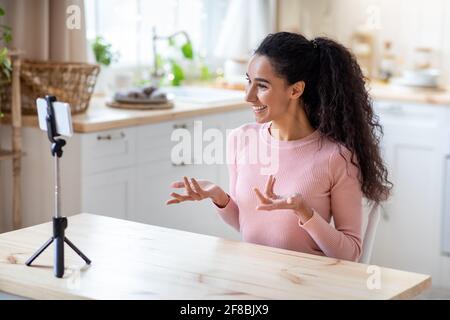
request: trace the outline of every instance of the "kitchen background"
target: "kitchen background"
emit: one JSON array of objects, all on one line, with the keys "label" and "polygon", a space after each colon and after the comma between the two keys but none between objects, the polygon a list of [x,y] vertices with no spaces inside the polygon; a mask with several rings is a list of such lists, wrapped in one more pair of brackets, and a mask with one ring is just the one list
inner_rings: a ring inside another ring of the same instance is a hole
[{"label": "kitchen background", "polygon": [[[167,207],[163,204],[170,192],[168,183],[184,175],[206,178],[227,186],[227,171],[225,165],[175,165],[170,162],[170,134],[174,127],[182,127],[194,132],[196,120],[202,120],[204,128],[219,128],[222,132],[254,119],[246,106],[234,107],[242,98],[246,64],[253,48],[269,32],[286,30],[303,33],[308,37],[327,36],[342,42],[354,52],[368,78],[368,87],[374,99],[374,107],[384,129],[382,149],[394,186],[393,197],[384,204],[371,263],[400,269],[429,274],[433,277],[433,297],[450,298],[450,253],[450,94],[448,90],[450,73],[450,4],[447,0],[289,0],[173,0],[169,1],[117,0],[54,1],[50,0],[0,0],[5,12],[1,22],[12,27],[12,40],[8,47],[22,50],[22,57],[43,60],[100,63],[101,69],[89,107],[89,116],[78,115],[73,119],[80,125],[69,142],[63,160],[63,208],[68,216],[83,211],[235,239],[240,236],[221,221],[208,203],[187,204],[182,207]],[[158,85],[175,94],[176,103],[188,103],[202,109],[210,105],[226,104],[234,106],[157,122],[110,128],[88,126],[106,113],[97,112],[114,93],[138,85],[143,86]],[[50,220],[53,203],[52,168],[47,139],[33,124],[31,116],[23,115],[22,195],[21,206],[22,227]],[[0,161],[0,233],[14,228],[13,213],[12,162]],[[74,4],[82,9],[81,29],[71,32],[66,27],[66,7]],[[0,141],[2,149],[11,146],[11,128],[7,109],[0,125]],[[182,29],[188,36],[179,33],[170,40],[155,38],[174,34]],[[238,90],[230,91],[214,91],[218,88]],[[195,84],[196,90],[188,89]]]}]

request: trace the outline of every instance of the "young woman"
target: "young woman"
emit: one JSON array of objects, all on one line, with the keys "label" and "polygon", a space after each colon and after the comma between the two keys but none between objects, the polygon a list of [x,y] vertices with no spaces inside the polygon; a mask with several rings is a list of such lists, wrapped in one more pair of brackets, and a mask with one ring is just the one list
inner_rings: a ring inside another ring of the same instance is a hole
[{"label": "young woman", "polygon": [[[212,199],[224,221],[240,231],[244,241],[342,259],[357,261],[362,253],[362,196],[375,203],[387,199],[392,185],[387,179],[387,171],[380,156],[379,143],[381,128],[374,113],[361,70],[352,54],[343,46],[328,38],[317,38],[311,41],[299,34],[282,32],[268,35],[258,47],[248,66],[246,96],[254,111],[256,123],[243,125],[232,132],[228,141],[252,131],[258,131],[257,138],[276,150],[278,157],[278,170],[269,176],[261,175],[261,166],[241,161],[252,147],[251,143],[227,143],[227,154],[229,158],[230,190],[229,195],[220,187],[211,182],[184,177],[184,181],[171,183],[173,188],[185,188],[186,194],[171,193],[172,198],[166,204]],[[334,227],[329,223],[333,217]]]}]

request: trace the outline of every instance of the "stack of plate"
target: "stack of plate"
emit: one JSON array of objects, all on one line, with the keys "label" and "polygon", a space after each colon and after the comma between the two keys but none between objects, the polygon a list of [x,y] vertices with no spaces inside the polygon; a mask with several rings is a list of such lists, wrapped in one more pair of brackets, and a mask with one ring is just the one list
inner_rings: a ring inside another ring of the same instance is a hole
[{"label": "stack of plate", "polygon": [[135,89],[124,92],[119,92],[114,95],[114,100],[107,102],[108,106],[116,108],[131,109],[164,109],[173,108],[174,104],[173,102],[174,98],[173,94],[169,94],[158,89],[154,87],[150,87],[146,88],[140,89]]},{"label": "stack of plate", "polygon": [[440,74],[439,70],[435,69],[418,69],[416,70],[405,70],[402,77],[392,79],[390,83],[394,84],[406,86],[422,87],[431,88],[437,88],[438,86],[439,78]]}]

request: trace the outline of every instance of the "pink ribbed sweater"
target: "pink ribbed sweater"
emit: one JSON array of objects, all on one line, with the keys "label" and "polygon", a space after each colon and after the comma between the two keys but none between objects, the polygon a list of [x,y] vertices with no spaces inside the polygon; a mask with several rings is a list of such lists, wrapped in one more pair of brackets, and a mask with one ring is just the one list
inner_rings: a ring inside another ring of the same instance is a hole
[{"label": "pink ribbed sweater", "polygon": [[[289,141],[280,141],[272,137],[269,130],[270,123],[261,124],[254,123],[244,125],[232,131],[227,140],[227,155],[230,181],[229,190],[230,200],[225,208],[216,208],[224,221],[240,231],[244,241],[269,246],[343,259],[357,261],[361,253],[362,197],[361,186],[357,178],[358,170],[355,166],[346,162],[350,157],[350,151],[341,145],[341,152],[346,159],[340,155],[338,145],[325,138],[321,139],[319,130],[299,140]],[[259,201],[253,189],[255,187],[264,192],[268,174],[260,169],[267,166],[267,162],[252,160],[252,154],[255,154],[255,142],[243,137],[256,136],[259,145],[276,154],[278,161],[277,170],[271,172],[276,178],[274,193],[285,196],[300,192],[309,207],[313,208],[315,212],[311,219],[302,225],[294,213],[290,210],[261,211],[256,209]],[[329,223],[333,217],[334,227]]]}]

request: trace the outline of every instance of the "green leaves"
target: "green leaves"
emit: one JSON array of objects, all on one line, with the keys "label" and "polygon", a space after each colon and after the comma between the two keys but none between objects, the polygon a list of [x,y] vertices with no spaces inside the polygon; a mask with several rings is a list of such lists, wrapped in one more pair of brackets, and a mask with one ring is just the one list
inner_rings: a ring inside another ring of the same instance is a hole
[{"label": "green leaves", "polygon": [[12,40],[11,28],[8,26],[3,25],[1,26],[3,29],[3,34],[2,38],[5,43],[7,44],[11,42]]},{"label": "green leaves", "polygon": [[[6,25],[0,25],[0,29],[2,30],[2,35],[1,33],[0,40],[1,40],[6,44],[10,43],[12,40],[12,36],[11,31],[12,31],[11,27],[10,27]],[[5,16],[5,12],[3,8],[1,6],[0,8],[0,16]]]},{"label": "green leaves", "polygon": [[112,62],[116,62],[118,59],[119,53],[117,52],[113,52],[112,49],[112,45],[100,36],[97,36],[92,44],[92,49],[94,53],[95,57],[97,63],[107,66],[109,66]]},{"label": "green leaves", "polygon": [[202,64],[200,68],[200,80],[205,81],[210,80],[212,77],[212,75],[208,67],[204,64]]},{"label": "green leaves", "polygon": [[[11,76],[12,68],[11,61],[8,54],[9,54],[8,49],[4,47],[0,49],[0,78],[4,84],[5,82],[5,77],[7,82],[11,81]],[[0,39],[5,45],[11,42],[12,40],[11,27],[4,25],[0,25]],[[5,10],[0,6],[0,16],[5,16]],[[1,104],[0,106],[0,118],[4,118],[4,114],[1,111]]]},{"label": "green leaves", "polygon": [[186,42],[181,48],[181,50],[183,54],[184,57],[191,60],[193,59],[193,51],[191,42]]},{"label": "green leaves", "polygon": [[185,79],[184,72],[182,68],[178,63],[173,60],[171,60],[171,71],[173,75],[172,84],[173,86],[177,86],[181,85],[182,80],[184,80]]},{"label": "green leaves", "polygon": [[0,51],[0,65],[1,71],[5,76],[8,80],[10,80],[12,69],[11,61],[8,56],[8,49],[6,48],[2,48]]}]

